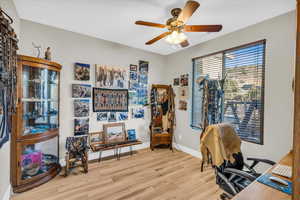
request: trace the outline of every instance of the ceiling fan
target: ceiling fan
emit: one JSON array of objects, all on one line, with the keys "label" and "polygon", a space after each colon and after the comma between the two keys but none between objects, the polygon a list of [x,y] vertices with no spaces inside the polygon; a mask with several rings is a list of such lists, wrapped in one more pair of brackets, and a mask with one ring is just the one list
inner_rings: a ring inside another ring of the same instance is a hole
[{"label": "ceiling fan", "polygon": [[218,32],[222,29],[222,25],[185,25],[188,20],[198,8],[201,5],[196,1],[188,0],[184,8],[183,9],[179,8],[175,8],[170,11],[173,17],[167,20],[166,25],[162,24],[143,21],[136,21],[135,24],[153,27],[162,28],[167,28],[169,31],[165,32],[149,41],[144,44],[150,45],[165,37],[167,42],[171,44],[180,45],[181,47],[185,47],[189,46],[189,41],[188,43],[187,36],[182,32]]}]

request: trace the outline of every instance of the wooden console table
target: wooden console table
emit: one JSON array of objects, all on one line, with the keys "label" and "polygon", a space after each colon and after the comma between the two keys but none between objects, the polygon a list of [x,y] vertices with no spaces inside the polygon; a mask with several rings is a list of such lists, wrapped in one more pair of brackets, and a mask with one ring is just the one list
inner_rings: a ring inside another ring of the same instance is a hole
[{"label": "wooden console table", "polygon": [[138,145],[143,143],[140,141],[132,141],[134,142],[130,142],[122,144],[117,144],[109,146],[97,145],[91,145],[91,150],[94,152],[99,152],[99,155],[98,162],[101,162],[102,158],[102,153],[103,151],[112,150],[113,148],[114,152],[114,157],[116,157],[118,161],[119,159],[120,161],[121,153],[121,149],[124,147],[129,147],[130,149],[130,154],[133,155],[133,151],[132,148],[134,145]]},{"label": "wooden console table", "polygon": [[[291,196],[278,190],[274,189],[273,188],[263,184],[256,181],[252,183],[232,199],[235,200],[261,200],[265,199],[270,200],[291,200],[292,198]],[[285,157],[278,163],[283,165],[292,166],[293,158],[293,153],[291,152],[285,156]],[[279,178],[291,181],[293,180],[291,179],[280,176],[278,176]],[[271,173],[271,172],[274,167],[273,165],[273,167],[266,171],[265,173]],[[278,175],[273,174],[272,175],[276,176]]]}]

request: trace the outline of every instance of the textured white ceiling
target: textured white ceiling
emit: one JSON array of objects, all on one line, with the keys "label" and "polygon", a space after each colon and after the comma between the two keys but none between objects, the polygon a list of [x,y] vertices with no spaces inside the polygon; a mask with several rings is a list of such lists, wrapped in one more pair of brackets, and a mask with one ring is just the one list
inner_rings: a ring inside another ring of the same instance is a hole
[{"label": "textured white ceiling", "polygon": [[[48,25],[79,33],[141,49],[154,52],[165,55],[181,50],[181,48],[176,49],[162,40],[150,46],[145,45],[145,42],[162,33],[164,29],[154,28],[134,25],[135,20],[141,20],[160,23],[165,23],[167,19],[171,17],[170,10],[175,7],[182,8],[185,4],[186,0],[14,0],[19,14],[21,18],[39,23]],[[187,24],[223,24],[223,30],[218,33],[187,33],[191,46],[195,45],[208,40],[237,30],[262,21],[285,13],[295,9],[296,5],[296,0],[198,0],[200,7],[188,22]]]}]

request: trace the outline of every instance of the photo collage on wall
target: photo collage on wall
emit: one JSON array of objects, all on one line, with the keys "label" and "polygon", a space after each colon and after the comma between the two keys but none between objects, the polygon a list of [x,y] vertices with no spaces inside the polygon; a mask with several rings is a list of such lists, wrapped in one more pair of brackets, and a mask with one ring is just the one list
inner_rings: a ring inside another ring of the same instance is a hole
[{"label": "photo collage on wall", "polygon": [[[72,84],[72,92],[74,115],[74,136],[87,135],[89,132],[90,103],[92,103],[92,112],[95,112],[97,121],[102,122],[112,122],[125,121],[129,119],[144,119],[145,114],[143,106],[148,104],[148,83],[149,61],[139,61],[137,65],[130,65],[129,70],[122,67],[115,67],[104,65],[95,65],[95,84],[94,88],[91,84],[81,83]],[[74,81],[90,81],[90,65],[82,63],[74,63]]]},{"label": "photo collage on wall", "polygon": [[[90,101],[92,90],[92,86],[89,84],[72,84],[72,91],[74,119],[74,136],[78,136],[87,135],[89,132],[89,125]],[[90,64],[76,63],[74,65],[74,80],[79,81],[90,81]]]},{"label": "photo collage on wall", "polygon": [[188,74],[184,74],[179,77],[181,78],[174,78],[173,82],[173,86],[176,86],[177,88],[177,95],[179,98],[178,106],[179,105],[178,109],[181,110],[186,111],[187,109],[188,104],[189,90],[188,86],[189,82],[189,76]]}]

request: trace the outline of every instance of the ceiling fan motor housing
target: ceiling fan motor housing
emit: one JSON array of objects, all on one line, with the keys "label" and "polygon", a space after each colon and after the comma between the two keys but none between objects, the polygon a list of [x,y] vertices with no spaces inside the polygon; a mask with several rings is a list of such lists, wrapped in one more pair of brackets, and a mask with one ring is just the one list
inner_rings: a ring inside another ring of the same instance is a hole
[{"label": "ceiling fan motor housing", "polygon": [[178,31],[178,32],[182,31],[184,23],[180,21],[178,21],[178,17],[182,10],[181,8],[175,8],[171,10],[171,13],[173,17],[167,20],[166,24],[168,29],[170,30],[168,31]]}]

